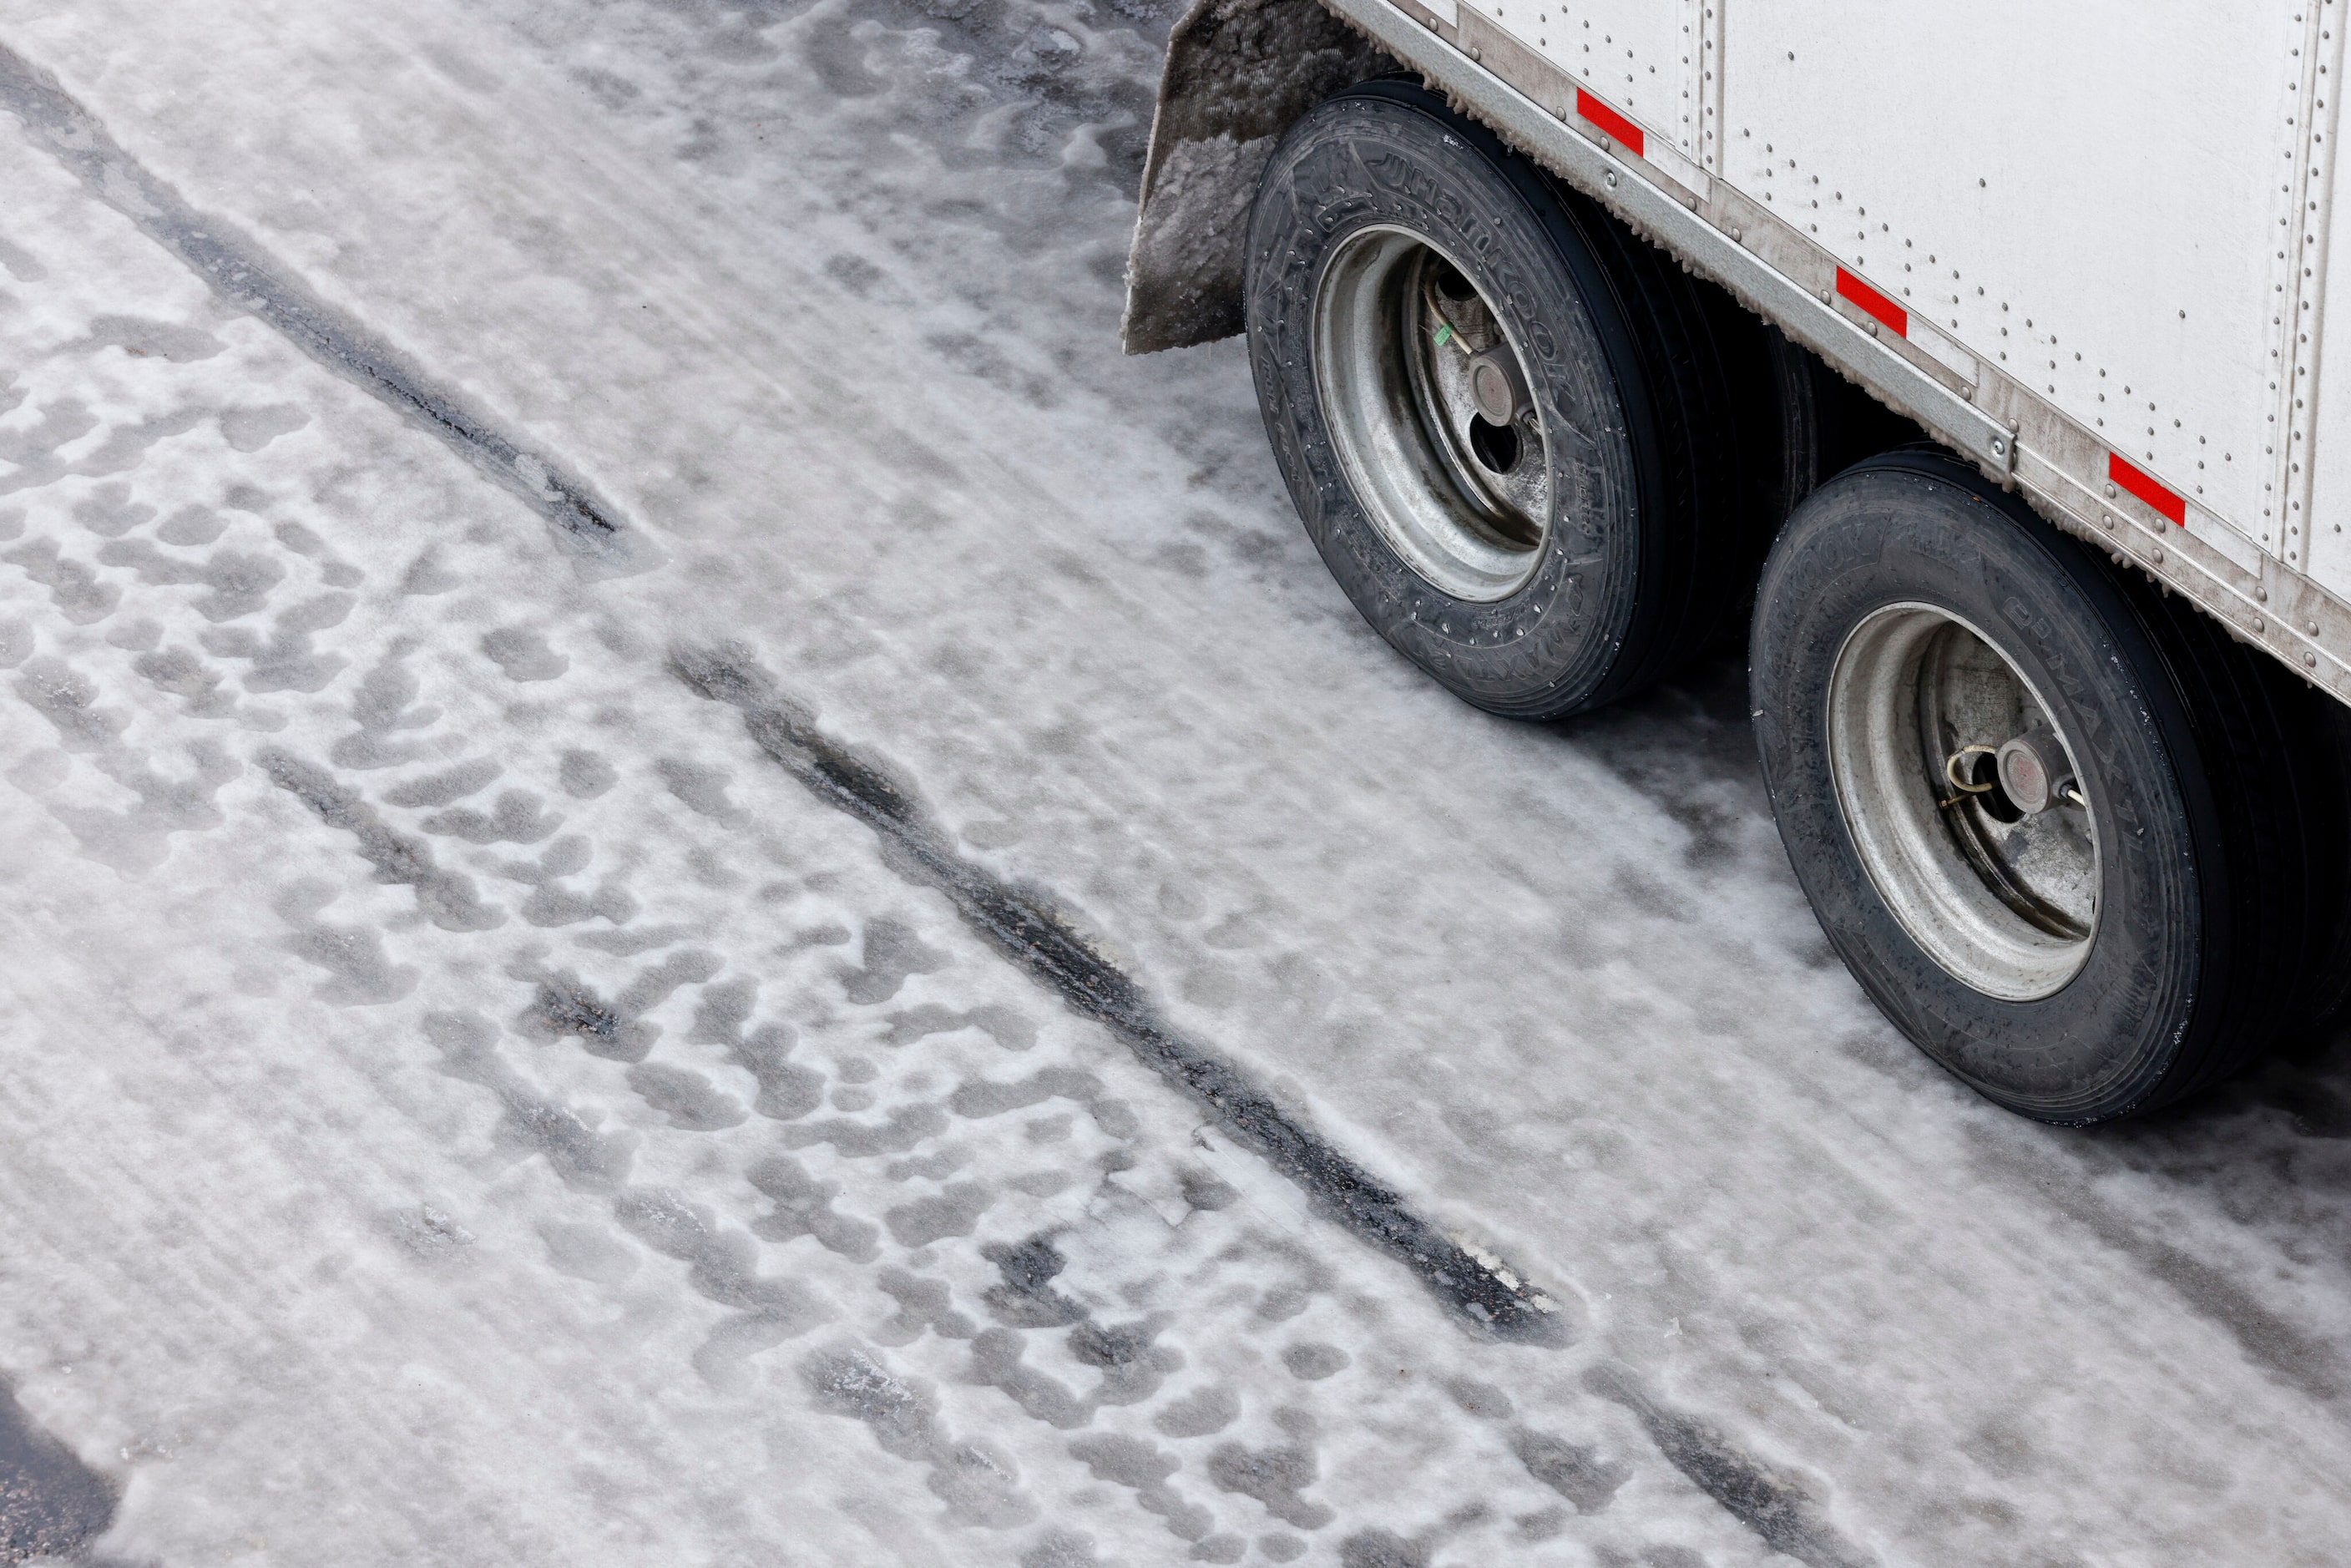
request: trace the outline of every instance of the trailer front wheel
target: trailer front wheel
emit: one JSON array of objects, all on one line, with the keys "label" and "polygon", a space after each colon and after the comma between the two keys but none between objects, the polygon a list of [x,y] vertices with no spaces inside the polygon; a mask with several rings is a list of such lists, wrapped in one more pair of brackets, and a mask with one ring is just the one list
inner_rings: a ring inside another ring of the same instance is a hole
[{"label": "trailer front wheel", "polygon": [[1696,286],[1590,204],[1562,190],[1418,85],[1379,79],[1329,100],[1296,122],[1266,166],[1250,216],[1246,326],[1261,408],[1278,462],[1313,542],[1356,609],[1397,649],[1465,700],[1511,717],[1552,718],[1593,707],[1662,677],[1733,623],[1761,551],[1760,498],[1777,488],[1756,435],[1776,435],[1760,328]]},{"label": "trailer front wheel", "polygon": [[1888,1019],[1944,1067],[1996,1102],[2044,1121],[2083,1124],[2155,1108],[2225,1075],[2329,998],[2342,921],[2342,793],[2321,698],[2177,601],[2163,600],[1948,458],[1907,451],[1872,460],[1824,485],[1792,517],[1766,565],[1758,598],[1751,673],[1759,742],[1774,811],[1796,872],[1829,939]]}]

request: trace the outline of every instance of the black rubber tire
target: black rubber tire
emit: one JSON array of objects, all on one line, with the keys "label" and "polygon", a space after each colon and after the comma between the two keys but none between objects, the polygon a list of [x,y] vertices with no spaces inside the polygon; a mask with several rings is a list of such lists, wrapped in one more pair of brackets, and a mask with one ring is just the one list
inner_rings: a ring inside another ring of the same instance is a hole
[{"label": "black rubber tire", "polygon": [[[1767,326],[1761,329],[1759,380],[1738,382],[1741,412],[1740,431],[1753,486],[1749,507],[1758,525],[1743,531],[1734,547],[1740,597],[1726,616],[1716,651],[1743,654],[1752,619],[1754,591],[1763,556],[1786,518],[1823,480],[1876,454],[1926,442],[1917,424],[1888,409],[1828,367],[1816,354]],[[1696,286],[1716,313],[1744,317],[1744,308],[1725,292],[1701,281]]]},{"label": "black rubber tire", "polygon": [[[1826,479],[1876,454],[1926,443],[1924,433],[1911,420],[1896,413],[1832,370],[1816,354],[1768,327],[1763,333],[1769,387],[1765,389],[1776,408],[1778,449],[1765,455],[1756,471],[1771,487],[1762,497],[1773,536],[1799,503]],[[1729,310],[1742,309],[1729,297],[1710,289]],[[1757,550],[1758,564],[1770,542],[1768,534]]]},{"label": "black rubber tire", "polygon": [[[1578,195],[1562,190],[1415,82],[1384,78],[1359,85],[1300,119],[1268,162],[1250,215],[1246,327],[1261,410],[1278,462],[1308,532],[1350,601],[1390,643],[1465,701],[1505,716],[1545,720],[1590,709],[1662,678],[1739,624],[1785,479],[1773,470],[1781,440],[1763,329]],[[1593,433],[1589,463],[1569,464],[1562,442],[1554,455],[1552,521],[1534,576],[1507,598],[1484,603],[1450,597],[1414,570],[1387,543],[1348,484],[1321,404],[1312,350],[1314,300],[1325,262],[1349,235],[1375,224],[1408,229],[1451,256],[1531,351],[1526,373],[1549,426]]]},{"label": "black rubber tire", "polygon": [[[1792,862],[1829,940],[1885,1015],[1934,1060],[1995,1103],[2041,1121],[2076,1125],[2147,1112],[2215,1082],[2252,1060],[2285,1029],[2338,1000],[2346,876],[2342,762],[2325,698],[2187,606],[2040,520],[1968,466],[1939,454],[1906,450],[1870,459],[1823,485],[1794,514],[1768,558],[1760,584],[1751,651],[1751,704],[1771,805]],[[2055,994],[2030,1002],[2001,1001],[1958,980],[1915,942],[1873,885],[1845,821],[1830,771],[1827,739],[1829,677],[1849,633],[1876,609],[1907,601],[1954,612],[1991,635],[2096,757],[2088,787],[2103,833],[2100,914],[2085,967]]]}]

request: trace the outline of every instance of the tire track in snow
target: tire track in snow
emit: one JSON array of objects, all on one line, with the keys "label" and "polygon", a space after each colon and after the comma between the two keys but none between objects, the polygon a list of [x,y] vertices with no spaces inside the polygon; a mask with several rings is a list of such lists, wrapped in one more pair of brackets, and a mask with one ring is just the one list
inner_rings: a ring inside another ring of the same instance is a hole
[{"label": "tire track in snow", "polygon": [[[868,824],[882,839],[893,869],[941,892],[989,946],[1081,1014],[1104,1025],[1163,1078],[1209,1110],[1238,1140],[1301,1187],[1325,1216],[1413,1270],[1460,1321],[1497,1338],[1540,1345],[1562,1344],[1569,1336],[1557,1307],[1498,1260],[1489,1264],[1438,1231],[1339,1151],[1291,1120],[1242,1073],[1160,1019],[1141,987],[1086,943],[1048,894],[1011,883],[959,855],[922,813],[914,794],[820,732],[743,649],[676,650],[671,672],[698,695],[738,708],[756,744],[820,800]],[[1630,1410],[1673,1468],[1775,1551],[1815,1568],[1860,1568],[1875,1561],[1822,1519],[1805,1489],[1750,1457],[1710,1424],[1670,1406],[1625,1366],[1608,1364],[1586,1374],[1587,1389]]]},{"label": "tire track in snow", "polygon": [[0,45],[0,105],[16,116],[31,136],[99,199],[120,212],[199,276],[230,304],[264,320],[313,361],[358,385],[435,436],[527,503],[551,525],[569,548],[606,573],[640,570],[656,563],[654,552],[586,482],[507,436],[491,418],[438,385],[403,357],[299,286],[248,238],[190,206],[176,191],[124,152],[101,125],[43,70]]},{"label": "tire track in snow", "polygon": [[1301,1187],[1316,1206],[1355,1236],[1406,1265],[1466,1323],[1499,1338],[1532,1344],[1564,1344],[1568,1336],[1558,1305],[1501,1263],[1481,1260],[1412,1210],[1399,1195],[1333,1146],[1290,1118],[1240,1071],[1162,1020],[1137,983],[1087,944],[1049,894],[1012,884],[961,856],[925,818],[911,793],[821,733],[789,703],[747,652],[720,649],[677,651],[671,672],[695,695],[737,707],[760,748],[824,802],[868,824],[893,851],[893,868],[940,892],[993,948],[1080,1013],[1110,1028],[1152,1070],[1207,1109],[1234,1137]]}]

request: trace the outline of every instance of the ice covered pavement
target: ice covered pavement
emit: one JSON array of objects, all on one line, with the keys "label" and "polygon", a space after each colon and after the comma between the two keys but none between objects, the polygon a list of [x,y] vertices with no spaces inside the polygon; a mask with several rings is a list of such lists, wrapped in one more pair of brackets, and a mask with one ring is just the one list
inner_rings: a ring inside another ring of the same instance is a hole
[{"label": "ice covered pavement", "polygon": [[[2339,1051],[2278,1066],[2194,1115],[2094,1137],[2036,1131],[1976,1105],[1917,1063],[1826,958],[1753,789],[1734,670],[1565,732],[1499,725],[1425,689],[1354,622],[1288,517],[1235,352],[1116,361],[1115,279],[1159,26],[1144,5],[913,5],[127,7],[0,5],[0,43],[57,80],[124,157],[37,112],[0,113],[0,917],[8,936],[0,1358],[24,1419],[0,1419],[0,1541],[114,1563],[321,1562],[1649,1563],[2334,1562],[2346,1525],[2350,1089]],[[1480,1338],[1408,1268],[1318,1212],[1092,1008],[1070,1008],[897,839],[818,787],[762,713],[899,788],[952,863],[1070,913],[1164,1024],[1559,1308],[1561,1344]],[[156,188],[207,217],[504,442],[503,469],[455,450],[428,411],[323,367],[175,255]],[[549,476],[610,509],[627,548],[575,549]]]}]

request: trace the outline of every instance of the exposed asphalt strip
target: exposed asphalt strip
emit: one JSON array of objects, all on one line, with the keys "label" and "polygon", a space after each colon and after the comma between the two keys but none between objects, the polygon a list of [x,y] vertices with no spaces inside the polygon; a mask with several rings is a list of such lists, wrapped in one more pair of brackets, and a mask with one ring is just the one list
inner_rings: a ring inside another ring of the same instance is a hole
[{"label": "exposed asphalt strip", "polygon": [[605,574],[643,570],[654,562],[642,535],[626,528],[611,506],[559,465],[514,443],[491,420],[433,382],[402,356],[266,263],[265,251],[227,225],[191,208],[176,191],[122,152],[99,121],[63,91],[49,74],[0,45],[0,107],[16,115],[32,137],[98,197],[121,212],[201,277],[227,302],[264,320],[315,361],[358,385],[425,429],[523,499],[550,523],[565,544]]},{"label": "exposed asphalt strip", "polygon": [[[1154,1071],[1209,1111],[1229,1135],[1301,1186],[1318,1211],[1411,1269],[1465,1327],[1484,1338],[1554,1347],[1570,1339],[1565,1313],[1499,1260],[1484,1260],[1414,1213],[1400,1196],[1286,1113],[1242,1072],[1161,1019],[1142,988],[1089,944],[1049,894],[1010,882],[959,855],[907,789],[822,734],[744,649],[678,649],[669,669],[697,695],[737,707],[756,744],[821,800],[869,825],[898,874],[939,891],[996,950],[1078,1012],[1109,1028]],[[517,443],[364,329],[296,284],[253,243],[195,209],[133,159],[45,72],[0,44],[0,103],[96,197],[122,213],[233,304],[264,320],[317,362],[368,391],[519,497],[552,526],[564,547],[602,575],[645,570],[659,554],[584,482]],[[1855,1568],[1873,1561],[1819,1516],[1806,1490],[1752,1459],[1706,1422],[1660,1404],[1628,1367],[1604,1363],[1584,1375],[1587,1389],[1630,1410],[1674,1468],[1776,1551],[1816,1568]],[[331,824],[356,832],[387,880],[413,882],[426,903],[436,887],[429,850],[390,830],[346,792],[298,788],[308,768],[276,767],[271,775]],[[0,1441],[0,1546],[14,1492],[36,1531],[84,1511],[89,1493],[78,1476],[44,1478]],[[96,1512],[74,1531],[85,1541],[106,1525]],[[464,909],[440,912],[467,929]],[[417,874],[390,874],[388,862]]]},{"label": "exposed asphalt strip", "polygon": [[677,650],[670,660],[672,672],[697,695],[738,708],[756,744],[820,799],[874,829],[896,871],[945,894],[969,925],[1008,959],[1060,997],[1072,1009],[1106,1026],[1157,1072],[1211,1112],[1232,1136],[1300,1186],[1323,1213],[1415,1270],[1444,1302],[1481,1332],[1524,1343],[1564,1343],[1566,1328],[1557,1306],[1501,1266],[1484,1264],[1410,1209],[1398,1195],[1285,1113],[1241,1071],[1161,1020],[1136,982],[1092,948],[1048,894],[1014,884],[959,855],[907,790],[818,730],[743,649]]},{"label": "exposed asphalt strip", "polygon": [[87,1467],[71,1450],[32,1423],[5,1383],[0,1383],[0,1561],[17,1563],[31,1559],[68,1559],[87,1563],[86,1547],[112,1526],[120,1491],[116,1482]]},{"label": "exposed asphalt strip", "polygon": [[[1014,883],[959,855],[907,789],[820,731],[744,648],[674,649],[669,668],[692,692],[738,709],[753,741],[815,796],[874,830],[893,872],[946,895],[971,929],[1075,1011],[1107,1027],[1155,1071],[1214,1114],[1227,1133],[1300,1186],[1320,1212],[1409,1267],[1473,1333],[1521,1343],[1555,1346],[1570,1338],[1564,1313],[1499,1260],[1482,1261],[1413,1212],[1400,1197],[1287,1114],[1242,1072],[1165,1022],[1137,983],[1091,946],[1048,893]],[[1823,1520],[1805,1488],[1750,1457],[1711,1424],[1660,1402],[1631,1368],[1609,1360],[1585,1371],[1585,1389],[1630,1411],[1668,1463],[1775,1551],[1814,1568],[1865,1568],[1875,1561]]]}]

